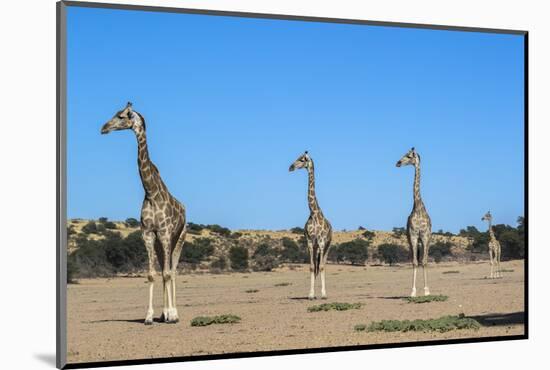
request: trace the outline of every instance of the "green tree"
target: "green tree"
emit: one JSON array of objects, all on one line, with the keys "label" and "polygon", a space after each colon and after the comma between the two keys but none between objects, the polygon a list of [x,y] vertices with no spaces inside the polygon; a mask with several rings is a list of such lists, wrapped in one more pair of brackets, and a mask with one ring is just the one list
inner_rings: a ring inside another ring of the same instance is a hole
[{"label": "green tree", "polygon": [[213,240],[209,238],[196,238],[191,243],[186,243],[182,251],[182,260],[195,266],[205,259],[209,256],[213,254],[214,250]]},{"label": "green tree", "polygon": [[243,271],[248,269],[248,257],[249,259],[248,251],[245,247],[239,246],[231,246],[229,253],[230,263],[233,270],[239,271]]},{"label": "green tree", "polygon": [[86,234],[97,234],[98,232],[97,224],[93,221],[90,221],[82,227],[82,232]]},{"label": "green tree", "polygon": [[287,237],[283,237],[282,240],[281,259],[286,262],[297,263],[305,263],[309,262],[309,257],[307,249],[305,246],[301,246],[296,242],[292,239]]},{"label": "green tree", "polygon": [[129,227],[133,228],[138,227],[140,226],[140,222],[137,219],[133,218],[127,218],[125,221],[126,226]]},{"label": "green tree", "polygon": [[406,231],[404,227],[395,227],[392,229],[393,235],[393,236],[397,238],[401,238],[405,233]]},{"label": "green tree", "polygon": [[382,260],[390,265],[406,260],[408,256],[407,252],[399,245],[388,243],[384,243],[386,244],[381,244],[378,248],[378,253]]}]

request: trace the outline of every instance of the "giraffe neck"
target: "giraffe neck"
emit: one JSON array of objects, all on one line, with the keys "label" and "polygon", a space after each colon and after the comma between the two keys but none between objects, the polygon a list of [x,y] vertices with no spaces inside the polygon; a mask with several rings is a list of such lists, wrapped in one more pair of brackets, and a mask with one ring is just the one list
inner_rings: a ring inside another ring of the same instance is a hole
[{"label": "giraffe neck", "polygon": [[421,178],[420,169],[420,163],[415,164],[415,173],[413,189],[414,201],[414,208],[416,208],[422,205],[424,205],[423,204],[420,192],[420,176]]},{"label": "giraffe neck", "polygon": [[492,228],[492,222],[490,221],[488,221],[489,227],[488,225],[488,230],[491,241],[492,240],[496,239],[494,232]]},{"label": "giraffe neck", "polygon": [[137,139],[138,147],[138,167],[143,187],[147,198],[153,198],[159,190],[159,186],[155,180],[156,175],[156,171],[153,164],[150,159],[147,144],[145,130],[142,123],[141,125],[136,125],[133,129]]},{"label": "giraffe neck", "polygon": [[311,165],[308,168],[308,204],[310,211],[310,213],[321,213],[319,205],[317,201],[315,190],[315,185],[314,168],[313,161],[311,161]]}]

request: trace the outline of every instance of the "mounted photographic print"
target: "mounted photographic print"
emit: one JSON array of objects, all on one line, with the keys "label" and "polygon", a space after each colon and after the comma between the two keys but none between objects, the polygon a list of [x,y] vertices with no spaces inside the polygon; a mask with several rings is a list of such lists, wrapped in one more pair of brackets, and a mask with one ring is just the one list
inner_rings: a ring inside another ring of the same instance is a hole
[{"label": "mounted photographic print", "polygon": [[483,29],[94,3],[60,2],[58,10],[58,367],[68,368],[348,350],[527,338],[527,31]]}]

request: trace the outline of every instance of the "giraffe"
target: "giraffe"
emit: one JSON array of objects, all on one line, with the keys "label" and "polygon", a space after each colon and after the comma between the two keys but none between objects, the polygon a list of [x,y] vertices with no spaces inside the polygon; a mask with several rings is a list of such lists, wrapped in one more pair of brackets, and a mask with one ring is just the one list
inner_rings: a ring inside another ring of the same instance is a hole
[{"label": "giraffe", "polygon": [[132,130],[137,138],[138,148],[138,168],[145,194],[141,212],[141,230],[148,256],[149,301],[144,325],[151,325],[153,321],[153,294],[155,275],[155,258],[159,261],[163,285],[163,309],[160,321],[175,323],[179,321],[176,303],[176,280],[177,268],[186,233],[185,207],[171,195],[161,178],[158,170],[149,157],[146,138],[146,127],[144,117],[132,108],[130,101],[124,109],[117,112],[101,129],[102,135],[118,130]]},{"label": "giraffe", "polygon": [[429,250],[429,246],[431,235],[431,221],[423,202],[420,193],[420,157],[413,146],[396,164],[397,167],[412,165],[415,167],[415,173],[413,189],[414,198],[414,202],[412,211],[408,218],[407,225],[407,232],[408,240],[412,255],[413,275],[412,290],[410,296],[416,297],[416,280],[418,265],[418,241],[422,243],[423,249],[422,264],[424,276],[424,295],[430,295],[427,278],[427,267]]},{"label": "giraffe", "polygon": [[305,225],[304,232],[310,257],[310,292],[308,297],[310,300],[315,299],[315,280],[320,271],[322,285],[321,294],[322,300],[327,298],[325,282],[325,266],[327,259],[332,237],[332,228],[330,223],[324,216],[319,206],[315,192],[314,163],[306,150],[289,168],[290,172],[299,169],[305,168],[308,172],[308,203],[310,211],[310,215]]},{"label": "giraffe", "polygon": [[[491,268],[490,277],[491,279],[503,277],[500,266],[501,250],[501,246],[499,242],[496,238],[492,226],[492,216],[489,210],[480,220],[488,222],[489,244],[488,242],[490,260]],[[496,266],[496,271],[494,270]]]}]

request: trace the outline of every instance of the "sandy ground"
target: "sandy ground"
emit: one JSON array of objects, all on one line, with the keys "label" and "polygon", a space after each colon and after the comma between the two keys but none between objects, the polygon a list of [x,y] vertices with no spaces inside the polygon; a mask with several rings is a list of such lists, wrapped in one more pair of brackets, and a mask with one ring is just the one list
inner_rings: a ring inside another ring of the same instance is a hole
[{"label": "sandy ground", "polygon": [[[448,301],[419,304],[408,303],[401,298],[409,293],[412,270],[410,266],[394,267],[357,267],[338,265],[327,265],[327,284],[328,300],[306,300],[309,287],[309,279],[306,266],[267,273],[191,274],[178,276],[177,294],[180,322],[176,324],[155,323],[151,326],[143,325],[148,293],[146,278],[89,279],[68,287],[68,359],[69,363],[226,353],[402,342],[492,336],[519,335],[524,333],[523,317],[524,305],[524,268],[522,260],[503,263],[503,268],[509,270],[501,280],[486,279],[489,268],[488,262],[465,264],[452,263],[433,265],[429,273],[431,293],[449,295]],[[352,328],[357,324],[386,319],[425,319],[460,313],[477,318],[484,326],[479,330],[460,330],[444,333],[378,333],[356,332]],[[228,313],[239,315],[243,320],[237,324],[213,325],[206,327],[190,327],[191,318],[202,315],[216,315]],[[307,313],[309,306],[327,302],[360,302],[364,304],[359,310]],[[157,285],[155,291],[155,318],[161,314],[161,290]],[[245,293],[250,289],[258,289],[257,293]],[[286,286],[275,286],[281,283],[291,283]],[[422,278],[418,290],[422,293]],[[460,272],[443,274],[452,270]]]}]

